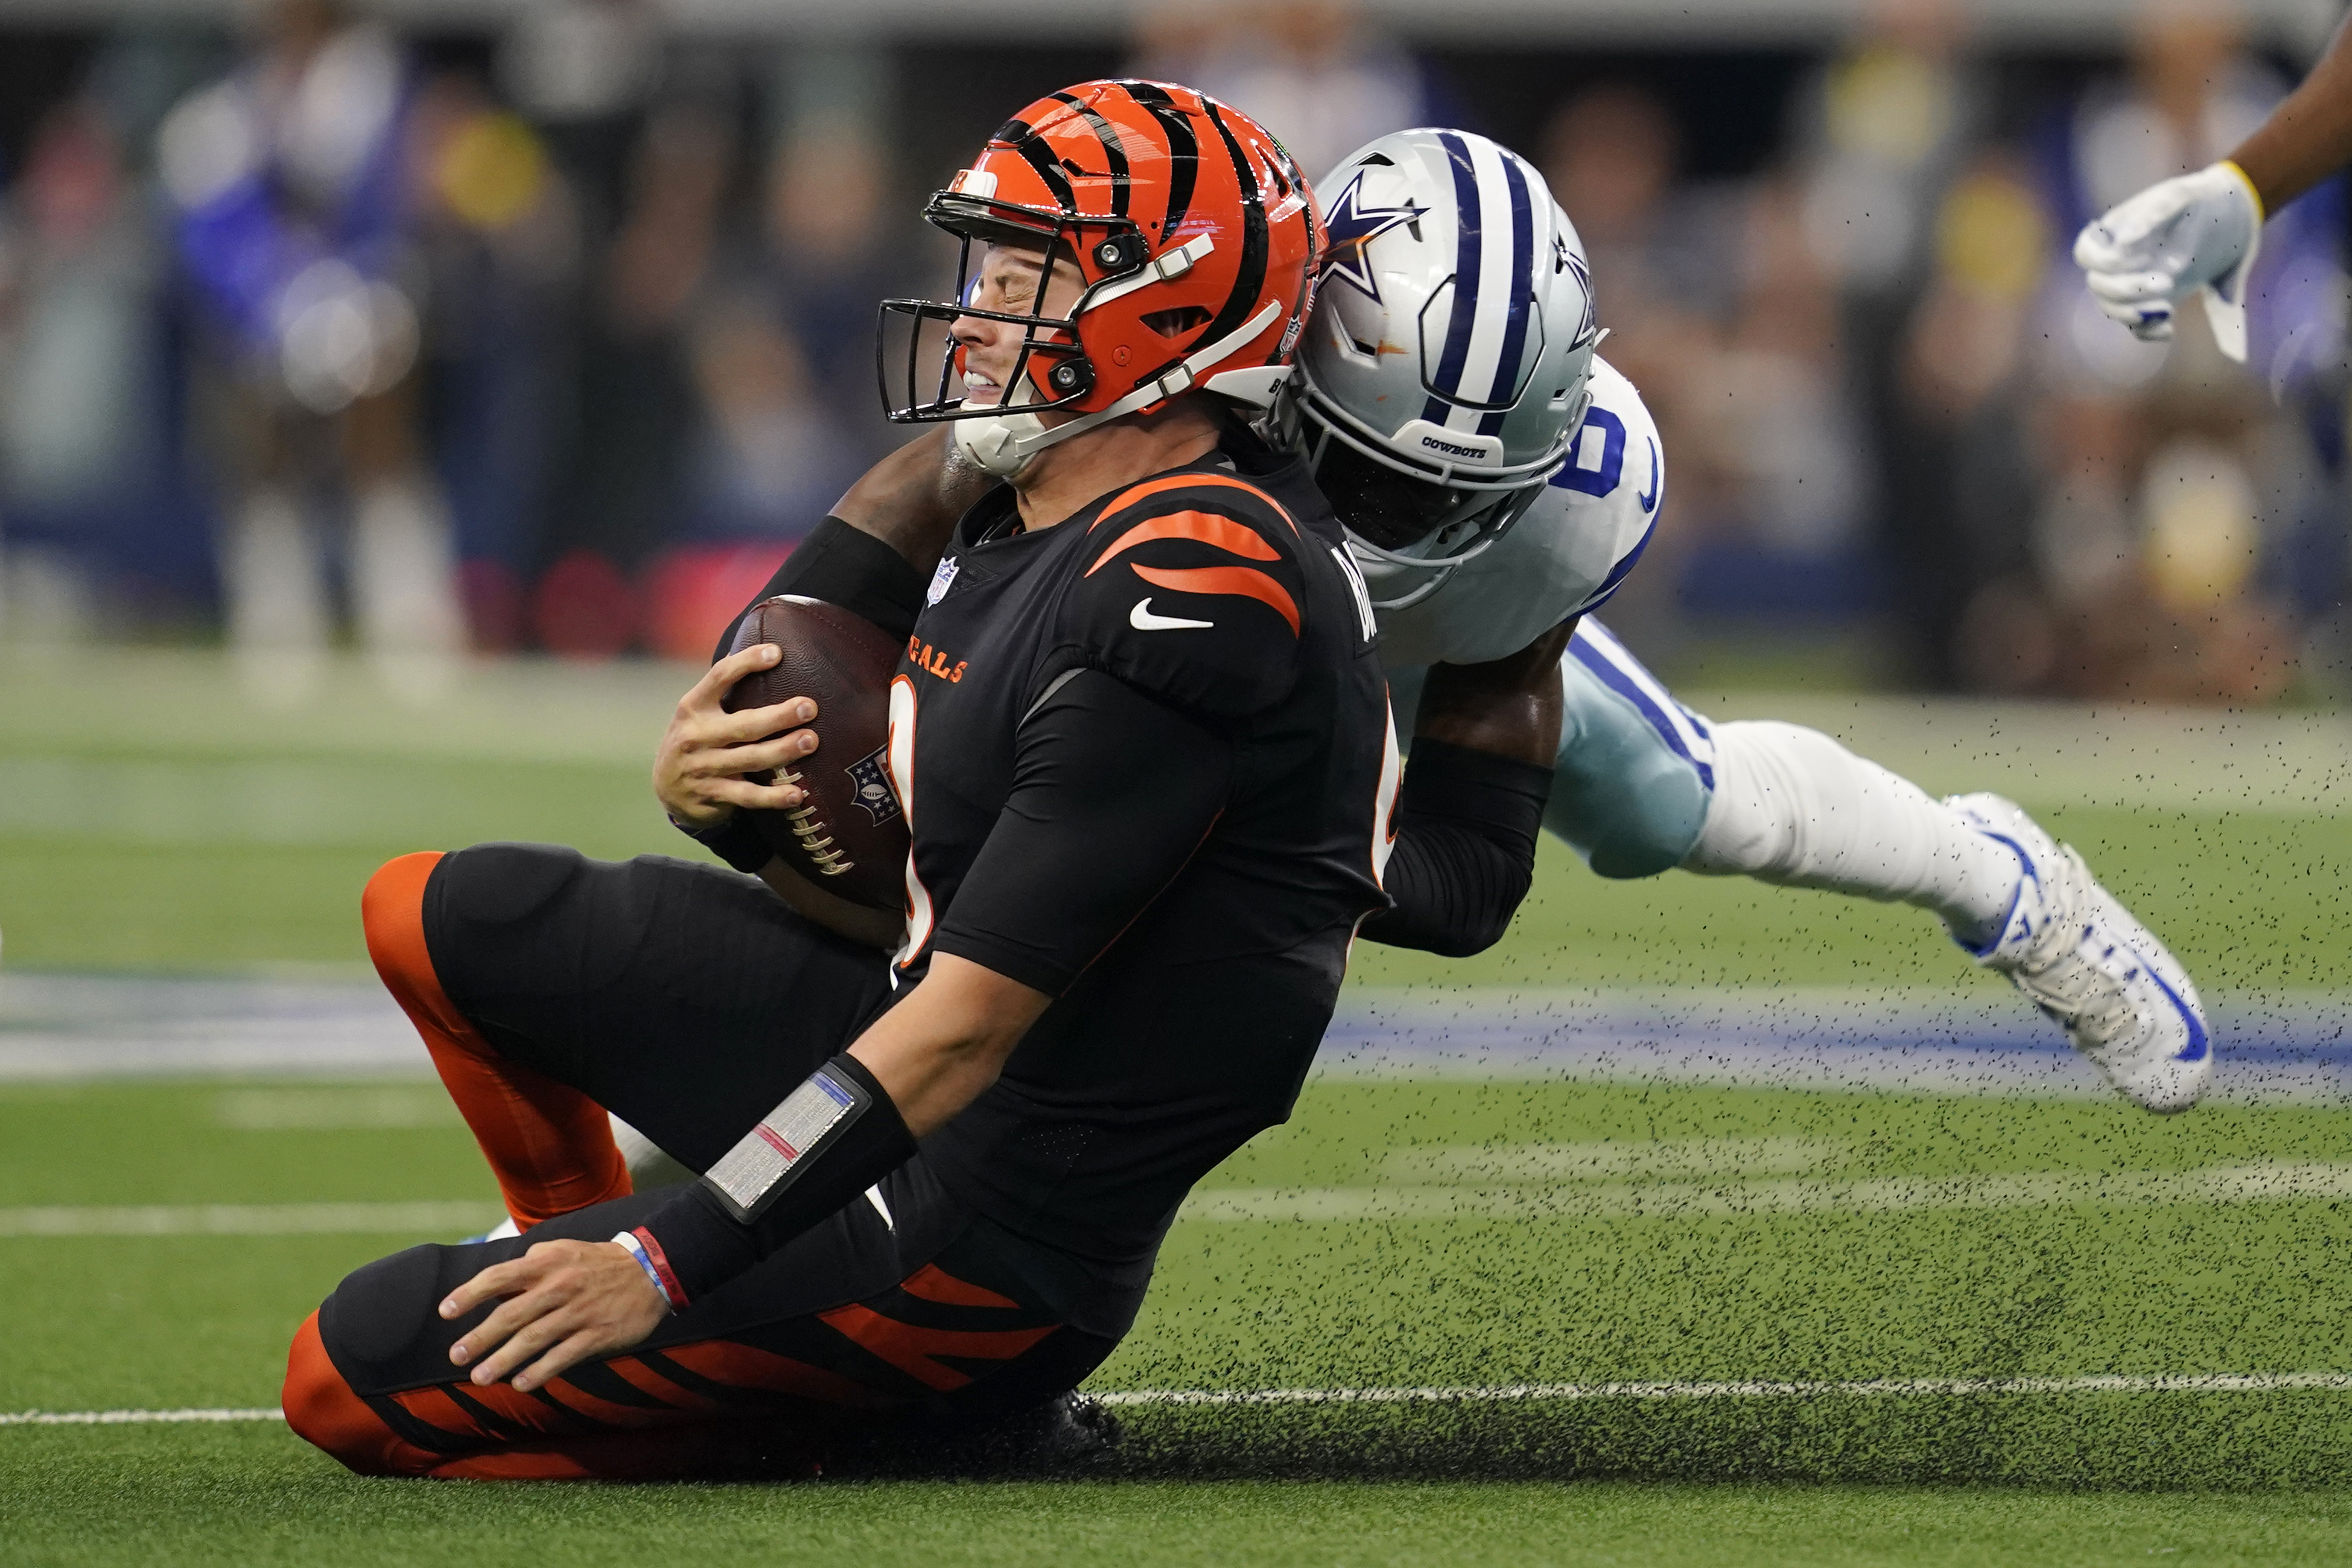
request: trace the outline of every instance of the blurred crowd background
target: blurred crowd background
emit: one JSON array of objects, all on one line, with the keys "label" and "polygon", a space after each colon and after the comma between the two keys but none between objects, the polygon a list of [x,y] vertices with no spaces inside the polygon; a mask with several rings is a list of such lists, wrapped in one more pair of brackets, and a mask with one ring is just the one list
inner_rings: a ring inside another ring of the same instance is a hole
[{"label": "blurred crowd background", "polygon": [[2251,363],[2223,361],[2194,309],[2172,345],[2140,344],[2095,311],[2066,254],[2078,226],[2120,196],[2223,155],[2300,75],[2319,38],[2283,40],[2214,1],[2147,8],[2102,44],[2054,48],[1986,38],[1956,0],[1885,0],[1832,40],[1419,47],[1338,0],[1139,6],[1130,37],[814,42],[677,27],[648,0],[531,0],[468,26],[394,26],[355,0],[275,0],[217,24],[0,25],[0,643],[52,647],[121,639],[221,641],[257,701],[300,704],[336,648],[360,649],[397,695],[427,704],[475,654],[706,657],[714,632],[858,473],[906,434],[881,420],[872,362],[876,299],[951,287],[953,245],[919,223],[919,204],[1013,109],[1066,82],[1112,73],[1183,79],[1257,115],[1314,174],[1383,131],[1438,121],[1487,131],[1535,159],[1591,251],[1609,357],[1643,390],[1666,437],[1670,484],[1656,541],[1610,619],[1670,675],[1695,647],[1837,644],[1864,650],[1865,679],[1885,687],[2238,703],[2337,693],[2352,517],[2347,465],[2347,209],[2339,182],[2273,217],[2255,278]]}]

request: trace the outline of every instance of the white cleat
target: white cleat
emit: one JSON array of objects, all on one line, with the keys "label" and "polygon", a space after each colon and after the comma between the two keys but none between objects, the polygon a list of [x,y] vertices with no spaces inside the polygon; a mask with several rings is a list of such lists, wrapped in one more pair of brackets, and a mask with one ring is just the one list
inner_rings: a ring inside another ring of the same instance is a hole
[{"label": "white cleat", "polygon": [[2148,1111],[2169,1113],[2194,1106],[2210,1081],[2213,1064],[2210,1037],[2196,990],[2179,961],[2090,873],[2076,851],[2057,843],[2014,803],[1996,795],[1979,792],[1947,800],[1979,831],[2006,843],[2018,853],[2026,870],[2001,933],[1988,948],[1961,944],[1983,967],[2005,975],[2039,1008],[2065,1029],[2074,1047],[2096,1064],[2116,1089]]}]

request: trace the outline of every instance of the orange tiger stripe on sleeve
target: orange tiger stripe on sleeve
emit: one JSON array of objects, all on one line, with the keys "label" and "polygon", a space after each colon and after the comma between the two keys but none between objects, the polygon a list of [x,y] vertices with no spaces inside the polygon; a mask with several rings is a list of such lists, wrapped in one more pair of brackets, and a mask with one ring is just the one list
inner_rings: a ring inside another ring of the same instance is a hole
[{"label": "orange tiger stripe on sleeve", "polygon": [[1139,545],[1159,539],[1180,538],[1203,543],[1252,559],[1276,560],[1280,554],[1255,531],[1243,524],[1220,515],[1188,510],[1144,521],[1122,535],[1104,550],[1084,575],[1091,576],[1124,551]]},{"label": "orange tiger stripe on sleeve", "polygon": [[1292,595],[1270,576],[1254,568],[1223,567],[1166,570],[1130,563],[1131,569],[1140,579],[1160,588],[1198,594],[1226,594],[1248,597],[1269,605],[1286,619],[1295,637],[1301,632],[1301,618]]},{"label": "orange tiger stripe on sleeve", "polygon": [[1167,476],[1140,483],[1115,497],[1089,526],[1089,533],[1122,511],[1156,495],[1175,489],[1202,487],[1223,487],[1241,490],[1272,509],[1296,535],[1300,530],[1282,505],[1265,491],[1240,479],[1219,474],[1189,473]]}]

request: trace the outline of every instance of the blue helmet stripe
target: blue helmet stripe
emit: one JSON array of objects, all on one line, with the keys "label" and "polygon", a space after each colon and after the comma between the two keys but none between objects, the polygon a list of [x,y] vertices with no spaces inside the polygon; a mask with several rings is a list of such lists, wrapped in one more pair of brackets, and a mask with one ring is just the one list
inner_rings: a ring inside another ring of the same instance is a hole
[{"label": "blue helmet stripe", "polygon": [[[1534,267],[1534,227],[1532,204],[1523,166],[1517,157],[1505,150],[1500,156],[1511,200],[1513,244],[1509,304],[1506,319],[1503,342],[1486,402],[1504,402],[1516,390],[1532,301],[1528,282]],[[1507,410],[1496,409],[1483,415],[1478,427],[1480,434],[1499,434]]]},{"label": "blue helmet stripe", "polygon": [[1449,131],[1439,133],[1452,170],[1457,204],[1457,254],[1447,335],[1423,418],[1441,424],[1446,420],[1448,402],[1457,395],[1475,318],[1481,262],[1481,204],[1471,152],[1460,136]]}]

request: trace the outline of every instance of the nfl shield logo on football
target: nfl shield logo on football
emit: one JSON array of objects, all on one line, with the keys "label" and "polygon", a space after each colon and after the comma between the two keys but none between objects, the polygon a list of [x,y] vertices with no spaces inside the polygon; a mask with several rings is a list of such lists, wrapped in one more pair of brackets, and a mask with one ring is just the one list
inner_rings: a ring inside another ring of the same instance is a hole
[{"label": "nfl shield logo on football", "polygon": [[947,557],[940,560],[927,591],[926,601],[928,605],[936,605],[947,593],[959,570],[958,558]]},{"label": "nfl shield logo on football", "polygon": [[899,803],[887,776],[882,760],[887,750],[887,745],[845,768],[854,786],[856,803],[867,813],[877,827],[901,815]]}]

